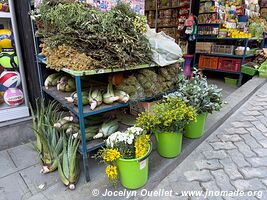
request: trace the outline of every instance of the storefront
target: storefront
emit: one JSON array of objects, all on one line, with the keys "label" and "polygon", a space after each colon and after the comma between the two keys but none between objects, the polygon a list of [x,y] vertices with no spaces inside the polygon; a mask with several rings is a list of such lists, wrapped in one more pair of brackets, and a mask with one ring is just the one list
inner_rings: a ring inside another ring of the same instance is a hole
[{"label": "storefront", "polygon": [[0,22],[0,44],[1,48],[0,63],[1,64],[0,69],[1,74],[0,77],[0,123],[6,121],[23,118],[29,116],[29,104],[28,97],[26,80],[25,75],[24,64],[22,56],[22,51],[20,43],[20,35],[18,30],[18,26],[16,18],[16,13],[13,0],[11,0],[6,3],[1,3]]}]

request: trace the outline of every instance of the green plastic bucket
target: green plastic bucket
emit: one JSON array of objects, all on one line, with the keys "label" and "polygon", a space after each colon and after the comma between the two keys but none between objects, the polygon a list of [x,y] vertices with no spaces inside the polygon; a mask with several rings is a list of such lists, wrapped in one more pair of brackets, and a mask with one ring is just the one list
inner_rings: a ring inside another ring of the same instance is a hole
[{"label": "green plastic bucket", "polygon": [[204,133],[204,129],[206,120],[208,113],[201,113],[203,114],[199,114],[196,118],[196,122],[193,122],[185,126],[185,137],[192,139],[196,139],[202,137]]},{"label": "green plastic bucket", "polygon": [[168,158],[173,158],[177,156],[181,153],[182,145],[182,140],[183,136],[181,133],[169,132],[165,132],[155,131],[155,136],[156,140],[157,148],[158,153],[163,157]]},{"label": "green plastic bucket", "polygon": [[124,159],[120,158],[116,161],[118,168],[120,179],[121,185],[128,189],[137,189],[142,187],[147,183],[148,177],[148,163],[149,157],[152,151],[152,144],[150,144],[150,148],[146,155],[140,158],[134,159]]}]

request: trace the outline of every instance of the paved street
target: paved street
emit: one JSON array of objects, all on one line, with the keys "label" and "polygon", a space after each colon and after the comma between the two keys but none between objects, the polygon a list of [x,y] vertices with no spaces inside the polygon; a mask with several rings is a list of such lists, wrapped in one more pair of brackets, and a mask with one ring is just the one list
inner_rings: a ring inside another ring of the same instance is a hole
[{"label": "paved street", "polygon": [[[267,84],[266,84],[251,98],[247,102],[204,142],[197,148],[172,172],[153,190],[156,191],[163,189],[167,191],[173,190],[173,195],[169,199],[204,199],[204,197],[186,197],[181,191],[203,191],[203,196],[207,190],[215,193],[210,192],[210,196],[205,199],[217,200],[222,199],[240,199],[244,200],[267,199]],[[228,197],[214,196],[220,191],[237,191],[235,190],[244,191],[244,197],[230,197],[230,192]]]}]

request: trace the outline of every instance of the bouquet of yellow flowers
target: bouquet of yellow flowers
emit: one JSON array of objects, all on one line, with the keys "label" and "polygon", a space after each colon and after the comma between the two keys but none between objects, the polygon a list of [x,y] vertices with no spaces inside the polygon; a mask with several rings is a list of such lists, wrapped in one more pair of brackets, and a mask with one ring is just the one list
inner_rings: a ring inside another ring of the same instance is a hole
[{"label": "bouquet of yellow flowers", "polygon": [[144,156],[149,152],[150,148],[150,135],[147,135],[143,129],[139,127],[129,127],[126,131],[122,132],[118,131],[109,136],[106,141],[106,146],[99,150],[95,156],[92,156],[100,161],[108,164],[106,168],[106,174],[110,182],[116,185],[119,177],[119,172],[116,161],[121,158],[124,159],[133,159],[140,158]]},{"label": "bouquet of yellow flowers", "polygon": [[188,106],[187,104],[176,97],[171,97],[173,98],[168,98],[157,104],[153,107],[152,108],[150,112],[144,112],[138,116],[137,121],[137,125],[143,128],[144,130],[149,131],[161,130],[162,131],[181,132],[184,128],[185,125],[191,122],[196,120],[196,110],[192,106]]}]

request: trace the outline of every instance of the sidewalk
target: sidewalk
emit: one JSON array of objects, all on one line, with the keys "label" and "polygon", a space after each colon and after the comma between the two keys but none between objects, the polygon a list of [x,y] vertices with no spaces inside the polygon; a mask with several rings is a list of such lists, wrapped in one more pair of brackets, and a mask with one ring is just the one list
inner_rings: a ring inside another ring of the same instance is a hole
[{"label": "sidewalk", "polygon": [[[204,142],[190,155],[172,172],[153,190],[156,191],[163,190],[168,191],[173,190],[173,196],[165,199],[204,199],[203,196],[187,197],[181,191],[202,191],[205,196],[205,191],[210,191],[211,196],[206,198],[211,200],[228,199],[240,199],[244,200],[267,199],[267,83],[261,89],[257,91],[255,95],[251,98]],[[217,191],[233,191],[235,190],[244,191],[246,196],[240,197],[216,197],[212,195]],[[154,196],[148,199],[155,199]],[[262,198],[260,191],[262,191]],[[253,192],[256,196],[252,195]]]},{"label": "sidewalk", "polygon": [[[173,167],[174,171],[170,170],[170,165],[161,164],[176,161],[175,159],[161,159],[155,151],[150,161],[150,176],[148,184],[142,189],[152,190],[156,191],[162,189],[175,192],[179,196],[165,197],[161,197],[158,199],[204,199],[191,197],[193,198],[181,197],[180,191],[189,190],[203,191],[208,190],[212,191],[227,190],[266,190],[267,182],[267,82],[233,115],[227,120],[200,145],[177,167]],[[90,169],[92,181],[86,184],[82,173],[79,182],[75,191],[68,191],[59,180],[57,172],[44,175],[39,173],[41,168],[38,161],[38,155],[33,149],[32,144],[26,144],[0,152],[0,200],[58,200],[111,199],[125,199],[125,197],[120,198],[112,196],[107,198],[100,195],[107,189],[112,192],[116,191],[107,181],[104,175],[104,165],[96,165],[95,161],[90,158],[89,162]],[[213,114],[209,119],[208,123],[210,127],[215,123],[217,119]],[[93,189],[99,189],[100,194],[97,198],[92,195]],[[139,195],[141,190],[132,199],[144,198]],[[162,177],[162,171],[166,171],[166,175]],[[253,197],[239,199],[255,199],[257,199]],[[224,199],[218,197],[208,199]],[[117,190],[124,190],[124,188],[120,187]],[[38,187],[43,184],[44,188]],[[184,151],[187,144],[184,144]],[[241,88],[241,93],[245,90]],[[265,195],[262,199],[267,199]]]}]

